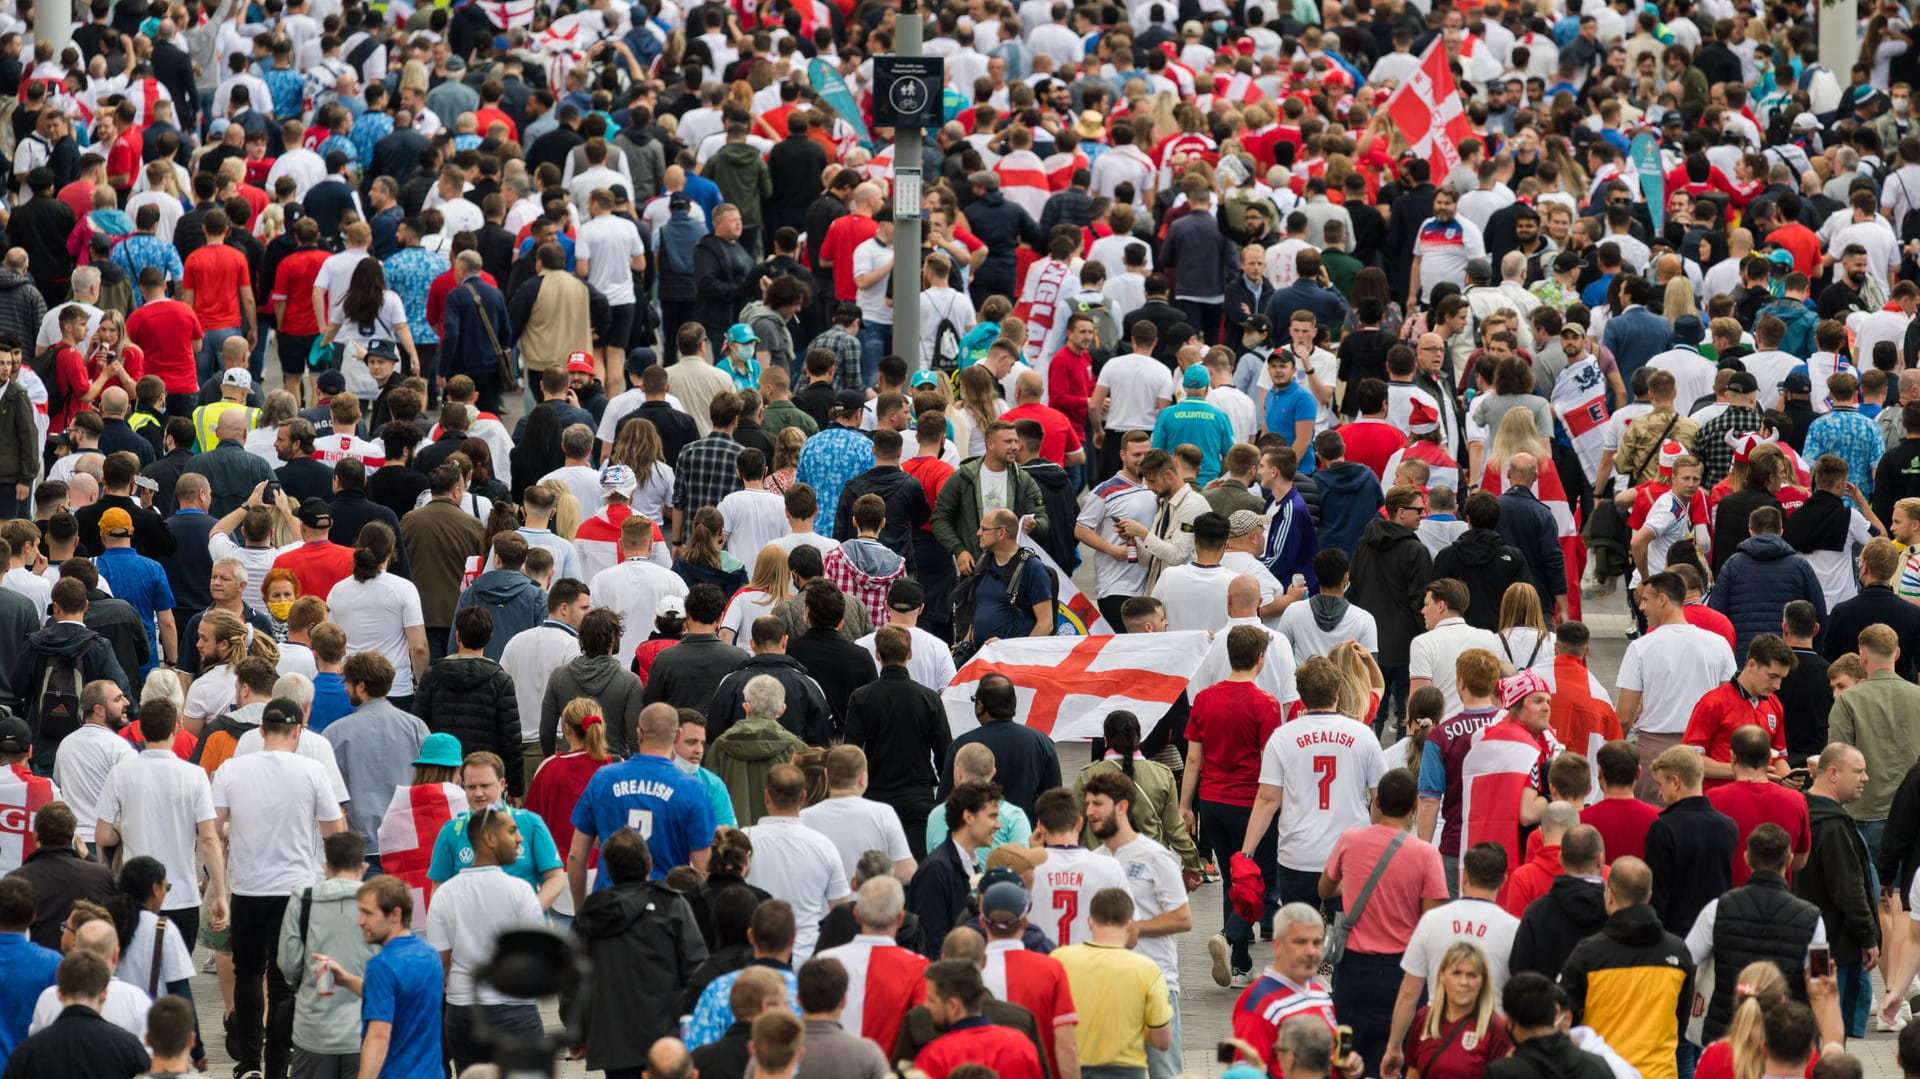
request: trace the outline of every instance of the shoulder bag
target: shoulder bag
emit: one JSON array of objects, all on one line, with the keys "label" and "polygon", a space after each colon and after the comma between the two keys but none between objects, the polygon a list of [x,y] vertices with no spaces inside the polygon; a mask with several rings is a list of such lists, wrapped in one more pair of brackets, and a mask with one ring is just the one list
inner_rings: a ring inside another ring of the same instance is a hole
[{"label": "shoulder bag", "polygon": [[1362,916],[1371,894],[1395,854],[1408,837],[1406,832],[1398,832],[1392,839],[1371,872],[1351,907],[1336,917],[1328,933],[1324,956],[1324,963],[1337,967],[1344,953],[1347,937]]},{"label": "shoulder bag", "polygon": [[512,392],[520,389],[510,354],[501,344],[487,314],[481,296],[470,279],[462,285],[474,299],[477,315],[495,356],[498,382],[502,392]]}]

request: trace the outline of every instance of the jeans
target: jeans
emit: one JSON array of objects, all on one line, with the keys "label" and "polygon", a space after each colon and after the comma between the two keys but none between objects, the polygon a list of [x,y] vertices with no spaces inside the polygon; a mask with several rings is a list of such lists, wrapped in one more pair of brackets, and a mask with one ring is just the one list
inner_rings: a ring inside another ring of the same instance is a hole
[{"label": "jeans", "polygon": [[1170,1079],[1185,1072],[1182,1062],[1182,1033],[1180,991],[1169,988],[1169,1001],[1172,1009],[1171,1042],[1169,1049],[1165,1051],[1157,1050],[1150,1045],[1146,1047],[1149,1079]]},{"label": "jeans", "polygon": [[452,1058],[456,1076],[472,1064],[492,1062],[496,1043],[503,1037],[517,1039],[540,1038],[544,1033],[544,1027],[536,1006],[531,1004],[508,1004],[479,1006],[446,1004],[444,1014],[444,1049]]},{"label": "jeans", "polygon": [[1270,879],[1269,898],[1276,906],[1299,902],[1313,907],[1329,917],[1341,909],[1341,900],[1338,895],[1323,899],[1319,894],[1318,887],[1321,871],[1294,869],[1279,865]]},{"label": "jeans", "polygon": [[1187,316],[1189,322],[1209,345],[1221,342],[1221,328],[1224,309],[1224,303],[1203,303],[1189,299],[1177,299],[1176,304]]},{"label": "jeans", "polygon": [[930,793],[922,789],[909,793],[880,794],[876,799],[890,806],[895,812],[902,827],[905,831],[910,852],[916,860],[924,860],[926,856],[926,822],[936,805]]},{"label": "jeans", "polygon": [[1872,996],[1870,976],[1862,963],[1836,964],[1838,985],[1840,993],[1840,1011],[1847,1035],[1851,1038],[1861,1038],[1866,1035]]},{"label": "jeans", "polygon": [[1332,992],[1334,1009],[1341,1022],[1352,1029],[1354,1048],[1365,1062],[1365,1074],[1379,1075],[1380,1060],[1388,1045],[1394,1004],[1403,978],[1400,954],[1359,953],[1349,949],[1334,970]]},{"label": "jeans", "polygon": [[1703,1049],[1681,1037],[1678,1043],[1676,1053],[1676,1064],[1678,1072],[1678,1079],[1693,1079]]},{"label": "jeans", "polygon": [[[231,946],[236,980],[231,1025],[231,1054],[235,1060],[235,1074],[261,1069],[266,1079],[283,1079],[287,1074],[290,1049],[293,993],[274,960],[277,952],[280,928],[290,896],[257,896],[235,895],[231,898]],[[266,982],[265,1010],[273,1019],[264,1033],[264,1069],[262,1065],[263,1020],[262,977]]]},{"label": "jeans", "polygon": [[[1231,968],[1236,971],[1251,971],[1253,967],[1249,946],[1253,927],[1235,911],[1230,898],[1232,881],[1232,856],[1241,850],[1253,807],[1234,806],[1202,800],[1198,802],[1199,841],[1203,850],[1211,852],[1221,877],[1223,916],[1223,933],[1231,947]],[[1270,829],[1255,847],[1254,860],[1269,885],[1274,880],[1276,834]],[[1263,912],[1263,921],[1270,920],[1276,907],[1269,896]]]},{"label": "jeans", "polygon": [[861,374],[863,385],[870,387],[877,385],[877,365],[880,358],[890,352],[893,332],[893,325],[867,322],[863,317],[858,335],[861,346]]},{"label": "jeans", "polygon": [[[1876,866],[1879,853],[1882,845],[1887,824],[1887,818],[1869,820],[1860,820],[1855,823],[1867,849],[1868,857],[1867,863],[1870,868]],[[1877,872],[1876,870],[1875,891],[1877,895],[1878,889]]]},{"label": "jeans", "polygon": [[31,493],[34,485],[30,482],[25,485],[29,492],[26,498],[15,498],[15,484],[0,484],[0,519],[32,518],[32,500]]},{"label": "jeans", "polygon": [[203,383],[221,369],[221,358],[224,342],[230,338],[243,337],[243,330],[238,327],[213,330],[206,330],[203,335],[203,344],[197,358],[196,370],[200,379]]}]

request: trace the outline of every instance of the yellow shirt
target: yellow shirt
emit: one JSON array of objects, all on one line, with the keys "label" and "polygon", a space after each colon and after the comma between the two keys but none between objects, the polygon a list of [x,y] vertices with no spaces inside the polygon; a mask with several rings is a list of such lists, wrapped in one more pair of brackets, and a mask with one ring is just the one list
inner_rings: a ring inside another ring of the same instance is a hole
[{"label": "yellow shirt", "polygon": [[1165,1028],[1174,1018],[1163,973],[1152,960],[1118,946],[1084,943],[1057,948],[1051,955],[1065,968],[1077,1007],[1076,1043],[1082,1065],[1146,1068],[1145,1030]]}]

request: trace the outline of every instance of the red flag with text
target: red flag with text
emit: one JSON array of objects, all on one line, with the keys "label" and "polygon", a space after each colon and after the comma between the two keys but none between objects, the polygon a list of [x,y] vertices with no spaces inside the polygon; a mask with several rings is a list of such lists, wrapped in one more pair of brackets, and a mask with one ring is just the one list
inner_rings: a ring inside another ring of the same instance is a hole
[{"label": "red flag with text", "polygon": [[1411,152],[1430,164],[1433,181],[1437,185],[1459,162],[1458,144],[1471,134],[1471,125],[1464,111],[1441,39],[1436,38],[1422,57],[1419,68],[1388,100],[1385,110],[1409,145]]}]

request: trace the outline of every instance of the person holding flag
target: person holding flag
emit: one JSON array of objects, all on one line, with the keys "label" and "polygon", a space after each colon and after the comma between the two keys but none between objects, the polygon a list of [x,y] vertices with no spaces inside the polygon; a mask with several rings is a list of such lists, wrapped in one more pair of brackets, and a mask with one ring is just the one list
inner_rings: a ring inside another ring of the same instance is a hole
[{"label": "person holding flag", "polygon": [[428,734],[413,764],[412,784],[395,789],[378,831],[382,871],[403,879],[413,893],[414,909],[423,916],[427,911],[432,888],[428,875],[433,846],[445,826],[464,810],[468,798],[458,783],[462,762],[459,741],[447,732]]},{"label": "person holding flag", "polygon": [[1521,863],[1524,853],[1520,840],[1520,828],[1537,824],[1548,803],[1544,788],[1548,763],[1562,748],[1552,732],[1553,691],[1541,674],[1530,669],[1500,680],[1499,695],[1506,718],[1477,732],[1461,763],[1462,807],[1461,850],[1482,842],[1497,842],[1507,849],[1511,865]]}]

